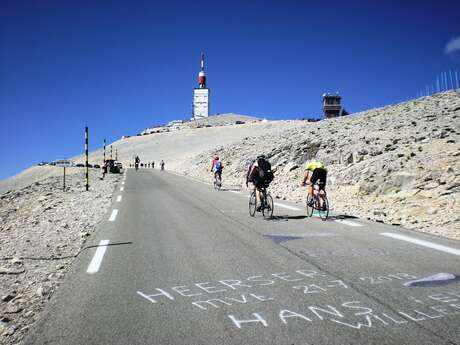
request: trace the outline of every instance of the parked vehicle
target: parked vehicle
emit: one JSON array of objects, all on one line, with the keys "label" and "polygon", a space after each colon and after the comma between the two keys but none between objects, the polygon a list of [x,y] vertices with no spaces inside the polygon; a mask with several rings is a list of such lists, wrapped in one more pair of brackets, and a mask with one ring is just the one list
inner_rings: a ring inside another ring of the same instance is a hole
[{"label": "parked vehicle", "polygon": [[84,164],[80,163],[76,164],[76,167],[84,167]]},{"label": "parked vehicle", "polygon": [[96,164],[92,167],[99,169],[101,168],[99,164]]},{"label": "parked vehicle", "polygon": [[106,162],[108,168],[108,172],[113,173],[121,173],[121,167],[118,165],[121,165],[121,163],[117,162],[113,159],[107,159]]}]

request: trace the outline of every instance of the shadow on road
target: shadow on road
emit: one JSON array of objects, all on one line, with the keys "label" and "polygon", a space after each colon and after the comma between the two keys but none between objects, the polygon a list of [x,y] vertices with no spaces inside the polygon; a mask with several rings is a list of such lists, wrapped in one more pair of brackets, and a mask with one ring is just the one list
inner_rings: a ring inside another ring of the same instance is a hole
[{"label": "shadow on road", "polygon": [[335,220],[352,219],[356,219],[359,217],[348,215],[329,215],[327,220]]},{"label": "shadow on road", "polygon": [[117,243],[110,243],[106,245],[93,245],[84,247],[83,250],[89,249],[91,248],[104,247],[113,246],[124,245],[133,244],[133,242],[119,242]]},{"label": "shadow on road", "polygon": [[266,219],[269,220],[275,221],[284,220],[286,221],[291,220],[299,220],[309,218],[308,216],[304,215],[291,216],[289,215],[282,215],[280,216],[274,216],[270,219]]}]

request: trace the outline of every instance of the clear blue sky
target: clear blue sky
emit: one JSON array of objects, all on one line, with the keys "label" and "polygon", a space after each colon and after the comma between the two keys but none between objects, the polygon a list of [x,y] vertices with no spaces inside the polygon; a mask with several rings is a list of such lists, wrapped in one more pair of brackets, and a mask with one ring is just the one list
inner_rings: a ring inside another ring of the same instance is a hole
[{"label": "clear blue sky", "polygon": [[[208,85],[211,90],[211,113],[235,112],[277,119],[321,115],[321,93],[340,91],[346,110],[354,112],[412,98],[440,72],[452,69],[460,70],[459,45],[454,39],[460,36],[460,1],[240,1],[186,1],[2,0],[0,6],[0,73],[1,161],[0,180],[40,161],[69,157],[83,152],[84,125],[90,127],[90,149],[100,148],[104,137],[110,142],[128,134],[135,134],[147,126],[166,122],[173,119],[190,117],[192,90],[196,85],[200,52],[205,51]],[[446,54],[446,45],[452,41],[450,53]]]}]

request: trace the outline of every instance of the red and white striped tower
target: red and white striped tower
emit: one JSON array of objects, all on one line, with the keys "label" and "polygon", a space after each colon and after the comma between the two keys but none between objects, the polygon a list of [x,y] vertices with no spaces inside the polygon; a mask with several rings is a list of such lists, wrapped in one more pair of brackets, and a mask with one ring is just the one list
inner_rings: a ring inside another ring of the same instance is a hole
[{"label": "red and white striped tower", "polygon": [[198,87],[194,88],[192,115],[192,119],[197,119],[204,118],[209,116],[209,99],[210,91],[206,85],[206,75],[204,69],[204,55],[205,54],[201,53],[201,67],[200,71],[198,75]]},{"label": "red and white striped tower", "polygon": [[201,67],[200,71],[198,75],[198,78],[199,88],[206,88],[206,76],[204,70],[204,55],[205,54],[201,53]]}]

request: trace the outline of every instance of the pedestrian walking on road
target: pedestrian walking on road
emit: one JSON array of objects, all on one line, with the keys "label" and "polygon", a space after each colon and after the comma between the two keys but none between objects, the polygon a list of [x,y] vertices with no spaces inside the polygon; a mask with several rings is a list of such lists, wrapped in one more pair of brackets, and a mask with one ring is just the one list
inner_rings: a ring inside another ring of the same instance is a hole
[{"label": "pedestrian walking on road", "polygon": [[162,172],[164,170],[165,162],[162,160],[161,159],[160,165]]},{"label": "pedestrian walking on road", "polygon": [[152,163],[152,169],[154,169],[155,162],[153,160]]}]

